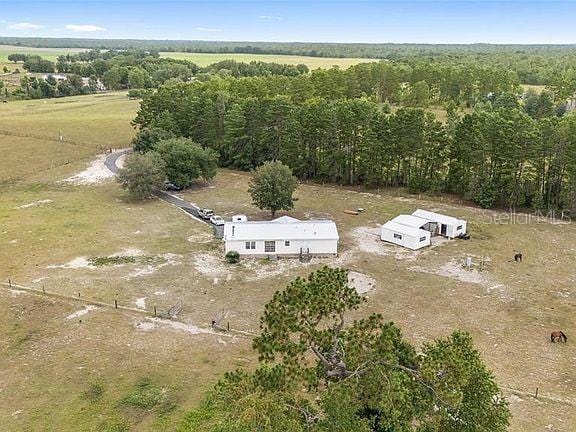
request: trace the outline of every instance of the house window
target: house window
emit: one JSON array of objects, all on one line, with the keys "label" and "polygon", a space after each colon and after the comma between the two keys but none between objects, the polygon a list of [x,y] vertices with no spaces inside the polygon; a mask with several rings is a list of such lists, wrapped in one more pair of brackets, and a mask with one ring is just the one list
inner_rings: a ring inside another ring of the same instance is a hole
[{"label": "house window", "polygon": [[245,249],[248,250],[254,250],[256,249],[256,245],[255,241],[249,241],[245,242]]},{"label": "house window", "polygon": [[270,253],[274,253],[276,250],[275,245],[275,241],[265,241],[264,248],[265,252]]},{"label": "house window", "polygon": [[402,235],[400,234],[394,233],[394,238],[397,239],[401,240],[402,239]]},{"label": "house window", "polygon": [[462,230],[463,225],[462,227],[462,225],[458,226],[457,227],[457,231]]},{"label": "house window", "polygon": [[286,247],[290,246],[290,241],[285,241],[284,243]]},{"label": "house window", "polygon": [[425,236],[423,237],[421,237],[419,241],[421,242],[425,241],[427,237]]}]

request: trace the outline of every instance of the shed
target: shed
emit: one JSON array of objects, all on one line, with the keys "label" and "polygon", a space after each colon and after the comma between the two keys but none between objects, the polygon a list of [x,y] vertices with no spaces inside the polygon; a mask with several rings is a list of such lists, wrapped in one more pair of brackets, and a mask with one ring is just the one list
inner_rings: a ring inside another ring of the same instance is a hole
[{"label": "shed", "polygon": [[428,220],[437,224],[436,228],[432,233],[447,237],[448,238],[454,238],[466,233],[467,229],[467,222],[464,220],[449,216],[425,210],[418,209],[411,215]]},{"label": "shed", "polygon": [[336,256],[338,251],[339,234],[335,223],[330,220],[310,220],[302,221],[288,216],[284,216],[270,221],[257,221],[227,222],[224,226],[224,232],[225,252],[236,251],[242,256],[263,257],[281,256],[286,257],[315,256]]},{"label": "shed", "polygon": [[[381,240],[402,246],[414,250],[431,245],[431,234],[429,231],[416,227],[407,225],[397,222],[396,219],[386,222],[381,228]],[[424,219],[424,224],[427,224]]]}]

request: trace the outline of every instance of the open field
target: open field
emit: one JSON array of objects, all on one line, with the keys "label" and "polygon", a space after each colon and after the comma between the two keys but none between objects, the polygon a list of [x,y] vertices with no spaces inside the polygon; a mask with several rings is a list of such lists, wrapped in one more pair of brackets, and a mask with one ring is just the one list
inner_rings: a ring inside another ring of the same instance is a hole
[{"label": "open field", "polygon": [[[137,105],[120,94],[99,98],[95,96],[77,97],[71,104],[58,104],[58,100],[22,102],[0,106],[0,128],[52,136],[51,124],[60,124],[66,137],[95,145],[82,147],[83,154],[73,146],[53,147],[52,140],[0,136],[3,156],[0,169],[19,179],[4,183],[0,192],[0,279],[54,293],[125,306],[144,311],[165,311],[181,299],[184,308],[172,324],[152,320],[142,313],[100,306],[88,310],[79,302],[0,288],[0,415],[7,430],[111,430],[120,423],[136,431],[169,431],[225,370],[255,364],[249,337],[211,333],[210,320],[223,311],[233,330],[255,333],[264,304],[292,279],[325,264],[342,266],[375,280],[375,286],[358,315],[376,311],[399,324],[407,338],[418,345],[458,328],[468,330],[511,402],[514,417],[511,432],[572,431],[576,426],[576,383],[574,334],[576,226],[548,220],[511,220],[451,200],[406,195],[403,191],[365,191],[303,183],[297,193],[297,206],[289,215],[301,218],[333,218],[338,224],[341,236],[340,255],[335,259],[316,259],[307,265],[291,259],[275,262],[245,260],[235,267],[223,263],[221,243],[212,239],[211,228],[162,201],[131,203],[113,179],[82,186],[61,181],[86,168],[103,147],[128,147],[133,131],[129,124]],[[472,240],[443,242],[417,253],[384,244],[377,238],[379,224],[401,212],[410,212],[419,207],[444,211],[470,220]],[[182,197],[226,216],[243,212],[253,219],[269,216],[250,205],[247,174],[222,169],[215,180],[182,193]],[[149,410],[123,403],[142,378],[149,378],[166,398]],[[571,340],[565,345],[548,343],[549,332],[563,328]],[[72,162],[49,170],[47,160],[57,151]],[[482,271],[465,271],[460,264],[469,255]],[[358,216],[346,215],[342,210],[361,207],[367,210]],[[513,253],[519,250],[524,253],[524,263],[513,263]],[[529,396],[538,386],[540,399]]]},{"label": "open field", "polygon": [[248,62],[255,61],[272,62],[291,65],[304,64],[310,69],[325,68],[330,68],[334,66],[338,66],[344,68],[360,63],[379,61],[375,59],[357,58],[329,58],[285,55],[266,55],[244,54],[199,53],[166,52],[162,52],[160,56],[165,57],[188,60],[202,67],[224,60],[235,60],[239,62]]},{"label": "open field", "polygon": [[[2,169],[0,173],[0,181],[7,181],[37,171],[88,158],[98,153],[102,153],[104,149],[124,147],[128,145],[134,131],[130,124],[139,102],[127,99],[125,92],[104,94],[53,99],[14,101],[0,106],[0,150],[3,156]],[[59,132],[67,141],[58,141]]]},{"label": "open field", "polygon": [[85,49],[67,48],[39,48],[8,45],[0,45],[0,62],[8,62],[7,57],[11,54],[17,53],[21,54],[38,55],[48,60],[54,61],[61,55],[78,53],[79,52],[86,51]]}]

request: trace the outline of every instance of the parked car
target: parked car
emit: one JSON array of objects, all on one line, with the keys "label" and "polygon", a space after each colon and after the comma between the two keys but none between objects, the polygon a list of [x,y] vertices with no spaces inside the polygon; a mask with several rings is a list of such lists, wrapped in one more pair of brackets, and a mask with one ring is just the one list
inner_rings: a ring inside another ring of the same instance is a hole
[{"label": "parked car", "polygon": [[213,215],[214,217],[214,212],[210,209],[205,208],[198,210],[198,214],[201,218],[205,220],[209,220]]},{"label": "parked car", "polygon": [[183,188],[179,186],[169,182],[166,182],[165,185],[165,189],[171,191],[179,191],[183,190]]},{"label": "parked car", "polygon": [[225,223],[224,219],[221,217],[217,215],[213,215],[210,219],[210,221],[213,225],[218,226],[224,225]]}]

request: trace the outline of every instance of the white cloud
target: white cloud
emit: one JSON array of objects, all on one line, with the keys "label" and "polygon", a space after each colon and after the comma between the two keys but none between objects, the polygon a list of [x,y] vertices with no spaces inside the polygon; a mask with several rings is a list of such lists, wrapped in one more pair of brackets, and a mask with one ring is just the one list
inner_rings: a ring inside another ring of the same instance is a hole
[{"label": "white cloud", "polygon": [[21,22],[19,23],[13,23],[9,25],[8,24],[8,29],[15,30],[30,30],[39,29],[43,27],[42,25],[25,22]]},{"label": "white cloud", "polygon": [[201,27],[197,27],[194,29],[198,31],[211,32],[219,32],[223,30],[221,28],[217,28]]},{"label": "white cloud", "polygon": [[257,19],[264,21],[282,21],[283,19],[284,18],[277,16],[265,15],[261,15],[257,17],[259,18]]},{"label": "white cloud", "polygon": [[94,25],[85,25],[67,24],[69,25],[65,25],[65,28],[72,31],[77,32],[96,32],[105,31],[106,29],[100,26]]}]

